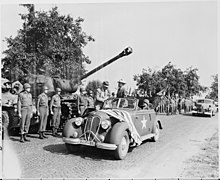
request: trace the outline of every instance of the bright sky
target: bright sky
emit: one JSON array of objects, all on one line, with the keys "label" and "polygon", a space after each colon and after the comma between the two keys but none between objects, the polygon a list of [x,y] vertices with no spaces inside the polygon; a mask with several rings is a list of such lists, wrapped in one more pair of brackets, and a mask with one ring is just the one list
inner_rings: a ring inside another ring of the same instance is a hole
[{"label": "bright sky", "polygon": [[[185,70],[191,66],[199,69],[198,73],[200,77],[200,84],[206,86],[210,86],[213,79],[211,76],[218,73],[217,50],[217,2],[213,1],[197,1],[193,2],[189,1],[181,2],[169,1],[171,2],[142,2],[136,3],[132,2],[122,3],[100,3],[62,4],[58,3],[54,4],[36,4],[35,9],[47,11],[56,5],[60,13],[65,15],[69,14],[75,19],[80,16],[86,20],[82,25],[84,32],[94,37],[95,41],[88,44],[84,49],[84,53],[89,56],[92,62],[90,65],[86,65],[86,69],[89,71],[115,56],[128,46],[132,47],[133,51],[131,55],[124,57],[89,77],[84,82],[86,85],[88,81],[98,79],[102,81],[107,80],[110,82],[110,88],[113,92],[117,86],[117,81],[122,78],[127,82],[126,87],[132,89],[136,86],[132,76],[136,74],[141,74],[143,68],[152,67],[150,68],[160,69],[166,65],[170,61],[178,68]],[[18,14],[27,10],[17,4],[5,4],[1,6],[1,38],[12,36],[16,35],[18,29],[22,27],[22,22]],[[1,52],[7,48],[3,41]]]}]

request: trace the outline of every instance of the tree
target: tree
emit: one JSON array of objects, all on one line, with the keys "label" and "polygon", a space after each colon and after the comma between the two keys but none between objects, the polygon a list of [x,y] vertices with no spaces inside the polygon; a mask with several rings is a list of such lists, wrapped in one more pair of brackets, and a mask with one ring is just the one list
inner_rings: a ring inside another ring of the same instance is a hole
[{"label": "tree", "polygon": [[95,96],[96,94],[97,89],[101,87],[102,86],[102,82],[98,80],[92,80],[94,81],[89,81],[87,85],[86,86],[86,91],[89,92],[87,91],[92,90]]},{"label": "tree", "polygon": [[175,67],[170,61],[168,64],[163,67],[161,71],[154,71],[150,68],[146,69],[143,69],[142,74],[140,74],[134,75],[134,79],[137,83],[138,88],[139,90],[143,90],[148,96],[150,95],[154,96],[160,91],[164,89],[165,89],[168,96],[174,95],[177,94],[186,96],[193,95],[197,93],[201,90],[205,90],[205,87],[200,86],[199,81],[198,83],[199,77],[197,74],[197,69],[193,69],[192,67],[186,70],[185,72],[180,69]]},{"label": "tree", "polygon": [[197,68],[193,68],[192,67],[188,68],[185,72],[185,79],[187,87],[186,94],[186,96],[199,94],[200,91],[203,90],[203,87],[200,85],[198,79],[199,81],[199,77],[197,73],[198,69]]},{"label": "tree", "polygon": [[57,76],[63,78],[69,79],[73,78],[70,72],[74,72],[81,76],[86,71],[82,63],[89,63],[91,62],[87,56],[82,51],[88,42],[95,40],[90,36],[86,35],[82,30],[81,23],[85,20],[80,17],[74,20],[70,15],[60,15],[57,7],[52,8],[49,12],[41,11],[35,11],[33,4],[23,4],[28,10],[28,14],[20,14],[21,18],[23,21],[23,27],[18,32],[17,36],[13,38],[13,37],[6,38],[8,49],[3,52],[6,56],[2,60],[4,66],[2,72],[3,76],[8,76],[9,79],[15,79],[32,73],[37,74],[43,74],[51,76]]},{"label": "tree", "polygon": [[218,74],[212,76],[214,81],[212,83],[210,89],[211,87],[211,93],[210,91],[209,98],[210,98],[216,101],[218,101]]}]

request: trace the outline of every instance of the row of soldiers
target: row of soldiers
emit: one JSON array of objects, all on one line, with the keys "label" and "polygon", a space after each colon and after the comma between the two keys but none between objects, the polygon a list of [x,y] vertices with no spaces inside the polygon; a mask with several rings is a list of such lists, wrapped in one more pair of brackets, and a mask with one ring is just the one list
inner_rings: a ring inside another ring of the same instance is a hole
[{"label": "row of soldiers", "polygon": [[[59,126],[60,122],[61,108],[61,100],[60,96],[61,90],[60,88],[56,88],[56,93],[52,98],[49,106],[49,99],[47,95],[48,91],[48,87],[44,85],[43,90],[43,92],[38,96],[37,107],[37,115],[38,113],[40,119],[39,130],[39,138],[42,139],[47,138],[45,135],[46,128],[48,115],[49,115],[49,109],[51,110],[50,111],[53,116],[51,126],[52,124],[52,132],[53,136],[57,136],[57,130]],[[31,88],[30,84],[26,83],[24,85],[24,91],[21,92],[18,97],[18,114],[21,119],[20,126],[20,134],[21,132],[20,142],[24,143],[25,141],[29,142],[30,140],[26,138],[29,130],[30,122],[30,120],[33,115],[33,104],[32,99]]]},{"label": "row of soldiers", "polygon": [[[48,116],[50,110],[52,117],[53,115],[51,124],[52,128],[52,136],[58,136],[57,130],[58,130],[60,124],[61,108],[61,98],[60,96],[61,92],[61,88],[56,88],[56,93],[53,95],[49,105],[49,99],[47,94],[48,92],[48,86],[43,86],[42,93],[38,97],[36,109],[39,116],[40,121],[39,128],[39,138],[41,139],[48,138],[45,134]],[[24,143],[25,141],[29,142],[30,140],[26,138],[29,130],[30,122],[33,115],[33,109],[32,111],[33,106],[32,99],[31,88],[30,84],[26,83],[23,86],[25,90],[21,92],[18,97],[18,114],[21,119],[20,126],[20,131],[21,135],[20,138],[20,142]],[[93,96],[93,92],[89,90],[89,94],[87,96],[85,89],[81,88],[80,91],[79,102],[79,106],[80,114],[83,114],[86,108],[94,108],[98,110],[102,108],[105,100],[112,96],[109,90],[109,82],[105,80],[102,84],[102,87],[98,88],[96,93],[96,97]],[[120,98],[127,95],[124,85],[126,84],[122,79],[118,81],[118,90],[116,96]]]}]

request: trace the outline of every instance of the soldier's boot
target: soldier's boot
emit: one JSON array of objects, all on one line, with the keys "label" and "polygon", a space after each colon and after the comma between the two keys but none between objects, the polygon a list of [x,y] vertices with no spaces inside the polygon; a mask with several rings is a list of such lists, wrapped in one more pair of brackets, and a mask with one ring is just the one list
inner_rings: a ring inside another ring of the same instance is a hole
[{"label": "soldier's boot", "polygon": [[20,142],[23,143],[24,143],[24,135],[22,133],[20,137]]},{"label": "soldier's boot", "polygon": [[42,132],[39,132],[39,139],[44,139],[43,136]]},{"label": "soldier's boot", "polygon": [[44,133],[43,131],[42,134],[43,138],[48,138]]},{"label": "soldier's boot", "polygon": [[27,134],[23,134],[25,135],[22,137],[24,137],[24,141],[30,142],[29,138],[28,140],[27,138]]},{"label": "soldier's boot", "polygon": [[57,127],[55,130],[55,134],[58,138],[59,135],[57,131],[58,131]]},{"label": "soldier's boot", "polygon": [[56,136],[55,132],[55,128],[53,126],[52,131],[52,136],[56,137],[54,136]]}]

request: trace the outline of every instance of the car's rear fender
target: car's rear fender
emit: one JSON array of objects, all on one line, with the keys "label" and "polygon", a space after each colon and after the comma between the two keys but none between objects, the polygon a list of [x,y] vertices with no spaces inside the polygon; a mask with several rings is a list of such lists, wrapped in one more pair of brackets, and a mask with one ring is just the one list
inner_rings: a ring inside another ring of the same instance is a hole
[{"label": "car's rear fender", "polygon": [[159,125],[159,129],[163,129],[163,126],[160,120],[158,119],[154,121],[152,129],[152,132],[153,134],[155,129],[154,128],[157,122]]}]

